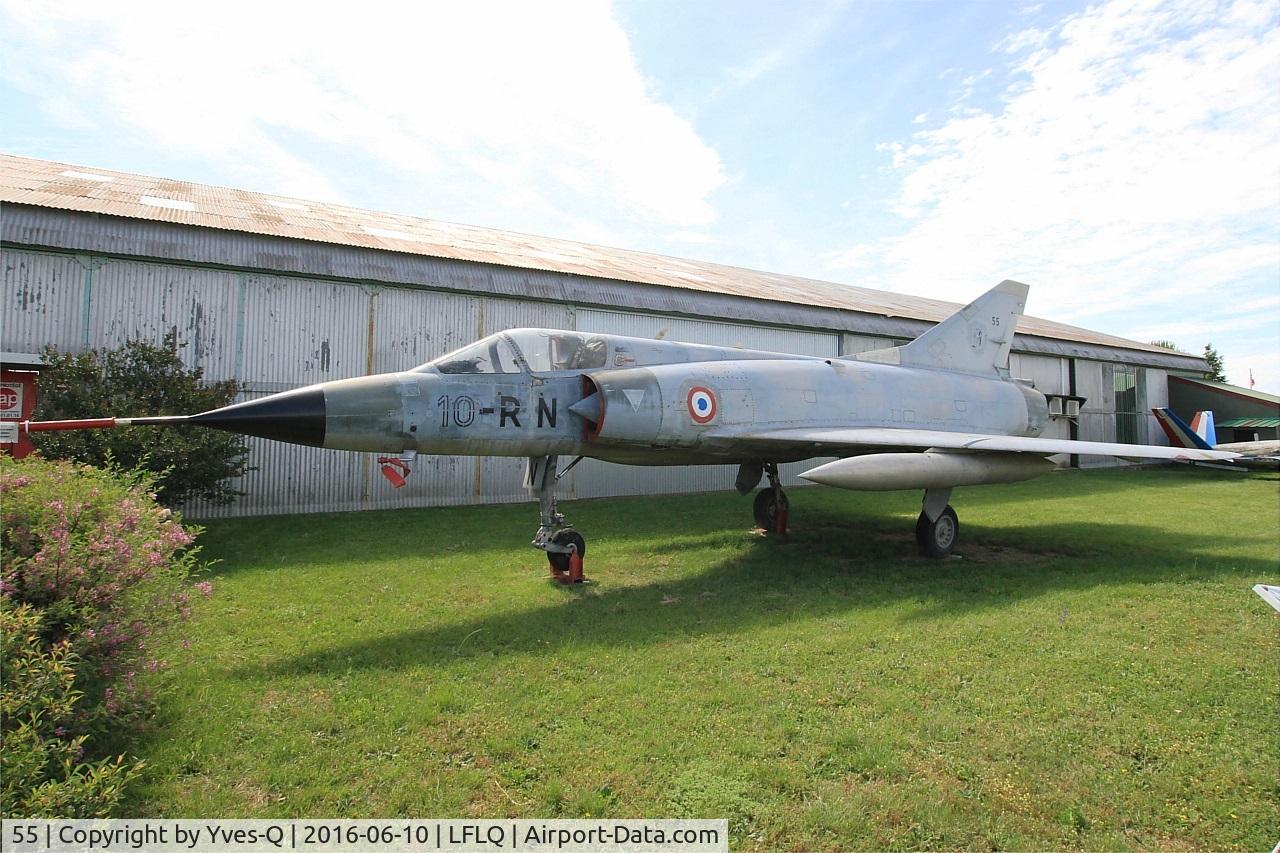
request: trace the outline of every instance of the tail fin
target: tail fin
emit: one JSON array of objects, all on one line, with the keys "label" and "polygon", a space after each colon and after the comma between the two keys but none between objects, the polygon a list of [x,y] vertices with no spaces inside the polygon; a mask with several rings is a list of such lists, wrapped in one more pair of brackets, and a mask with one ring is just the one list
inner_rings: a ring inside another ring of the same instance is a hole
[{"label": "tail fin", "polygon": [[1196,434],[1212,447],[1217,444],[1216,432],[1214,420],[1214,416],[1212,411],[1201,411],[1196,413],[1193,417],[1191,425]]},{"label": "tail fin", "polygon": [[[1161,427],[1169,438],[1172,446],[1207,450],[1211,450],[1216,441],[1216,434],[1210,442],[1196,430],[1187,424],[1168,408],[1153,408],[1152,411]],[[1212,431],[1212,413],[1208,413],[1209,417],[1209,430]],[[1206,413],[1197,413],[1195,420],[1201,420],[1201,416]]]},{"label": "tail fin", "polygon": [[1007,376],[1010,349],[1018,317],[1022,314],[1029,290],[1027,285],[1007,279],[912,341],[899,347],[862,353],[855,357],[859,360],[947,370],[982,375]]}]

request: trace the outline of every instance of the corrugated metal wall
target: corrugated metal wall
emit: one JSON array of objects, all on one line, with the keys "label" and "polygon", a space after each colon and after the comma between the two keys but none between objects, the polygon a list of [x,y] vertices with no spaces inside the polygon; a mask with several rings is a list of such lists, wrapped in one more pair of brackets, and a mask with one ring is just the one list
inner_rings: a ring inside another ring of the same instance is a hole
[{"label": "corrugated metal wall", "polygon": [[183,361],[190,367],[200,367],[211,382],[236,376],[237,299],[239,278],[235,273],[125,261],[104,262],[85,258],[91,290],[85,331],[89,348],[115,348],[130,340],[139,339],[159,343],[168,332],[175,335]]},{"label": "corrugated metal wall", "polygon": [[885,349],[895,345],[894,340],[889,338],[875,337],[853,334],[843,334],[842,354],[851,355],[881,349]]},{"label": "corrugated metal wall", "polygon": [[[499,298],[347,282],[198,268],[171,264],[5,249],[3,254],[5,303],[0,322],[0,349],[34,353],[49,343],[67,352],[89,347],[117,347],[134,337],[157,343],[174,332],[185,364],[202,367],[210,381],[237,377],[254,397],[321,381],[413,367],[494,331],[519,327],[574,329],[829,357],[891,346],[894,340],[848,333],[770,327],[644,313],[581,308],[557,302]],[[252,469],[239,485],[247,494],[229,508],[192,504],[189,515],[201,517],[439,505],[523,500],[523,459],[422,457],[405,489],[393,490],[380,475],[370,455],[299,447],[250,438]],[[619,466],[586,459],[565,480],[566,498],[731,489],[735,471],[731,466],[655,468]],[[1077,392],[1090,398],[1081,422],[1081,437],[1107,441],[1114,433],[1110,364],[1077,360]],[[1066,359],[1014,353],[1010,369],[1048,393],[1066,393]],[[1163,371],[1149,370],[1144,379],[1152,405],[1164,398]],[[812,462],[784,466],[787,482]],[[1047,433],[1067,436],[1067,424],[1060,420]]]},{"label": "corrugated metal wall", "polygon": [[74,257],[11,251],[7,248],[2,252],[4,308],[0,313],[0,331],[3,351],[20,352],[38,352],[46,345],[52,343],[61,349],[80,348],[85,344],[84,335],[88,313],[86,299],[90,274]]}]

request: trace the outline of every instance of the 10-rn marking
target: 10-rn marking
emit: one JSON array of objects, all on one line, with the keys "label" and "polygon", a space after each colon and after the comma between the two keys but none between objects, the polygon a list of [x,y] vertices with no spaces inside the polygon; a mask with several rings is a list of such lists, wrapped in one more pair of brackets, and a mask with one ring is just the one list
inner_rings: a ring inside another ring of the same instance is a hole
[{"label": "10-rn marking", "polygon": [[[438,397],[436,403],[440,410],[442,428],[453,426],[464,428],[472,426],[477,414],[494,414],[495,407],[479,407],[475,399],[467,394],[453,396],[443,395]],[[523,426],[519,419],[525,407],[516,396],[501,395],[496,410],[499,417],[499,427],[505,427],[509,423],[517,427]],[[549,399],[539,396],[537,403],[537,428],[556,427],[558,418],[558,400],[554,398]]]}]

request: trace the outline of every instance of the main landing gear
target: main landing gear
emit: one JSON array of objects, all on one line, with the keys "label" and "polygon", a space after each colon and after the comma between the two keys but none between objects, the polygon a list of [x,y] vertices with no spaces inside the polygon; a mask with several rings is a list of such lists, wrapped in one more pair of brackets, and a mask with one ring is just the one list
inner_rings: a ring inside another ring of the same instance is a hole
[{"label": "main landing gear", "polygon": [[[958,541],[960,527],[956,513],[949,505],[952,488],[937,488],[925,490],[921,511],[915,527],[915,536],[920,555],[932,558],[944,558],[950,555]],[[789,502],[782,488],[776,463],[747,462],[740,465],[735,487],[744,495],[749,494],[764,476],[768,477],[769,485],[758,492],[754,501],[753,512],[756,525],[768,534],[786,534],[788,527]]]},{"label": "main landing gear", "polygon": [[918,518],[915,529],[915,535],[920,555],[933,558],[943,558],[949,555],[958,540],[960,527],[956,513],[948,504],[951,492],[950,488],[926,490],[922,505],[922,510]]},{"label": "main landing gear", "polygon": [[[552,579],[562,584],[583,583],[583,561],[586,551],[585,539],[574,529],[566,525],[564,516],[557,511],[555,488],[558,477],[556,472],[558,456],[529,457],[524,484],[529,493],[539,500],[540,526],[531,544],[547,554]],[[569,465],[561,475],[569,470],[576,461]]]},{"label": "main landing gear", "polygon": [[768,475],[769,486],[761,490],[756,496],[753,507],[754,518],[756,525],[768,534],[785,534],[787,529],[789,502],[781,486],[776,463],[769,462],[763,465],[764,473]]}]

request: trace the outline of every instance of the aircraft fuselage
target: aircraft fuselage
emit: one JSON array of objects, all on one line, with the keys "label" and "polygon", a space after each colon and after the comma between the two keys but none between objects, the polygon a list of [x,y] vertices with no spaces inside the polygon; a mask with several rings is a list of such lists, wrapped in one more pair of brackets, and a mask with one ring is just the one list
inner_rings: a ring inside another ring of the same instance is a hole
[{"label": "aircraft fuselage", "polygon": [[[323,394],[324,428],[321,447],[383,453],[414,451],[424,454],[506,456],[580,455],[635,465],[720,464],[757,458],[759,454],[733,437],[734,431],[805,426],[910,428],[1025,436],[1039,435],[1048,416],[1044,396],[1021,384],[949,372],[847,360],[802,357],[598,335],[588,337],[615,353],[644,345],[647,365],[498,373],[443,372],[429,364],[417,370],[327,382],[307,390]],[[521,330],[517,334],[564,335],[568,333]]]}]

